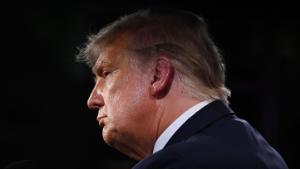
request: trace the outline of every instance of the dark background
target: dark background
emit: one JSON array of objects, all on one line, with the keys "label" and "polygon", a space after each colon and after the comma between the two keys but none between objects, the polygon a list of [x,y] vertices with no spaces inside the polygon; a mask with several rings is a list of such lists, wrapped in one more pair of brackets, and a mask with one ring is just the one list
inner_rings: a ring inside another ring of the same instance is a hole
[{"label": "dark background", "polygon": [[12,162],[23,160],[29,160],[30,165],[39,165],[43,168],[102,169],[129,168],[136,162],[131,160],[104,144],[101,137],[101,130],[96,121],[96,112],[89,111],[86,106],[86,101],[93,86],[93,81],[88,66],[75,62],[75,56],[78,52],[77,48],[85,42],[88,34],[95,33],[102,27],[120,16],[151,5],[175,7],[190,10],[206,18],[211,35],[223,52],[227,68],[227,85],[232,91],[231,106],[238,115],[247,120],[264,135],[271,145],[277,149],[286,161],[290,168],[300,168],[296,155],[299,151],[298,140],[299,130],[298,119],[299,107],[298,96],[299,78],[298,71],[300,51],[300,33],[299,18],[296,5],[274,4],[235,4],[203,3],[144,1],[134,3],[119,1],[106,2],[102,1],[81,3],[77,2],[52,2],[48,1],[30,2],[2,2],[1,9],[1,85],[0,136],[0,169]]}]

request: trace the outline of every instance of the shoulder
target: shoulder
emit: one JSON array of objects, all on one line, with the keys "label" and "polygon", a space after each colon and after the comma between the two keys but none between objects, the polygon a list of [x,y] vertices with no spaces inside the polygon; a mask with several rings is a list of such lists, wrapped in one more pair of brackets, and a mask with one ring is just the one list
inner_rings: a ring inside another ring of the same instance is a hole
[{"label": "shoulder", "polygon": [[186,140],[167,146],[162,150],[150,156],[139,163],[134,169],[189,169],[204,168],[217,169],[227,167],[233,169],[243,168],[245,169],[262,168],[283,169],[287,168],[282,158],[249,123],[236,117],[232,117],[214,124],[214,126],[209,127],[191,136]]},{"label": "shoulder", "polygon": [[199,168],[203,167],[210,168],[224,168],[224,166],[234,169],[243,167],[244,169],[253,168],[286,169],[287,167],[283,159],[277,151],[266,141],[262,135],[245,120],[241,119],[236,116],[228,116],[225,120],[219,121],[195,134],[183,141],[165,148],[169,155],[175,157],[184,163],[187,168]]},{"label": "shoulder", "polygon": [[[211,138],[207,136],[201,135],[197,139],[190,141],[181,142],[167,147],[160,151],[148,157],[137,164],[134,169],[194,169],[203,168],[218,169],[224,166],[221,161],[224,157],[224,153],[221,153],[219,146],[212,146],[215,145],[219,145]],[[226,165],[229,166],[231,165]]]},{"label": "shoulder", "polygon": [[149,156],[135,165],[133,169],[184,169],[180,166],[182,165],[182,161],[179,157],[179,156],[173,154],[172,151],[165,149],[166,150],[162,150],[154,154]]}]

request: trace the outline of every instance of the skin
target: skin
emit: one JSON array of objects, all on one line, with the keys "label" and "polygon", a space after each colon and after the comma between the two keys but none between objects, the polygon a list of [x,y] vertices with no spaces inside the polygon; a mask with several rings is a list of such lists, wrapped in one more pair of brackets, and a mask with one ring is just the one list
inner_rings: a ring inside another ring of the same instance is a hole
[{"label": "skin", "polygon": [[95,76],[95,85],[91,93],[87,104],[90,109],[99,109],[97,118],[99,125],[103,128],[102,133],[103,138],[106,143],[132,158],[139,160],[144,158],[151,153],[156,140],[163,131],[183,112],[193,105],[202,100],[197,100],[185,95],[184,89],[176,78],[176,74],[169,58],[163,55],[158,57],[147,66],[142,68],[137,65],[135,59],[129,58],[130,54],[126,51],[127,45],[131,43],[125,34],[113,42],[104,50],[98,58],[96,63],[93,67],[93,72]]}]

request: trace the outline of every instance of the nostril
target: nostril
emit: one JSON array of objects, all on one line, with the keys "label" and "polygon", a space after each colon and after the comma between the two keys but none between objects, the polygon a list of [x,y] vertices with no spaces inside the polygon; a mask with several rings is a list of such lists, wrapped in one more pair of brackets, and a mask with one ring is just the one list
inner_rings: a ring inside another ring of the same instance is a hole
[{"label": "nostril", "polygon": [[89,108],[92,110],[98,110],[100,108],[98,106],[94,106]]},{"label": "nostril", "polygon": [[98,108],[98,107],[95,101],[88,100],[87,105],[89,109],[93,110],[97,110]]},{"label": "nostril", "polygon": [[96,110],[100,109],[103,105],[103,101],[102,97],[98,96],[100,97],[95,97],[88,99],[87,104],[88,108],[92,110]]},{"label": "nostril", "polygon": [[90,111],[94,112],[98,112],[99,108],[93,107],[94,108],[90,108],[89,107]]}]

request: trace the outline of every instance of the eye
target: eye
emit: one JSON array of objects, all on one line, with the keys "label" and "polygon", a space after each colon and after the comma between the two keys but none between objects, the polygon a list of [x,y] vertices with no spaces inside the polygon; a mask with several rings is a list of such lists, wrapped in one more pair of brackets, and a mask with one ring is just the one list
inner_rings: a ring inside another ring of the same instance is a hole
[{"label": "eye", "polygon": [[104,77],[108,76],[111,72],[109,71],[103,71],[102,74],[103,78]]}]

